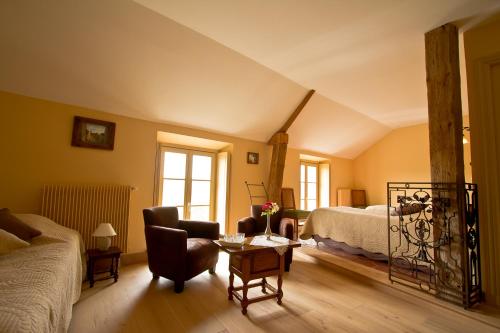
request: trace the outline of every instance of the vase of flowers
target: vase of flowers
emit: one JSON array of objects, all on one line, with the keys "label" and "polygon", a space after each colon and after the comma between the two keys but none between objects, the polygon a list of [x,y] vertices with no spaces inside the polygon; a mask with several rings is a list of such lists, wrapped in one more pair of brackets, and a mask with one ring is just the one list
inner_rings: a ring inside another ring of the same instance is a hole
[{"label": "vase of flowers", "polygon": [[270,216],[279,211],[279,206],[274,202],[269,201],[262,205],[262,211],[261,216],[262,216],[266,215],[267,219],[267,224],[266,229],[264,233],[269,241],[272,234],[272,233],[270,225]]}]

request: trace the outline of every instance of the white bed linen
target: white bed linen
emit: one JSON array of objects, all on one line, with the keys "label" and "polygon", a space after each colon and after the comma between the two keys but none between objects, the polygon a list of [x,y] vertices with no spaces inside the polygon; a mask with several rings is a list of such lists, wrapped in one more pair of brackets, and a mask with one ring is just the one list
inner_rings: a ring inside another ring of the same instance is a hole
[{"label": "white bed linen", "polygon": [[[306,221],[300,235],[300,239],[309,239],[314,235],[318,235],[323,238],[330,238],[338,242],[343,242],[352,247],[361,248],[370,252],[388,255],[388,240],[387,209],[385,211],[378,206],[377,208],[368,210],[349,207],[339,207],[321,208],[313,210]],[[391,216],[391,224],[398,222],[398,216]]]},{"label": "white bed linen", "polygon": [[44,217],[32,214],[17,214],[16,216],[24,222],[41,231],[42,235],[33,239],[29,247],[14,251],[8,254],[0,256],[0,332],[64,332],[68,329],[72,315],[72,305],[78,301],[81,291],[82,275],[84,271],[82,256],[85,252],[82,240],[78,232],[59,225]]}]

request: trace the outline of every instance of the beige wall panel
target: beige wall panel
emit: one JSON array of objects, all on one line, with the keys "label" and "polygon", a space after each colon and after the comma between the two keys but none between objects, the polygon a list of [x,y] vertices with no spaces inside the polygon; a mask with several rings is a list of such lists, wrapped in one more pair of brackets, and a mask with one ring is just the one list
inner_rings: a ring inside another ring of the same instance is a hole
[{"label": "beige wall panel", "polygon": [[500,279],[499,268],[500,247],[498,243],[500,239],[500,208],[499,204],[500,196],[500,178],[497,173],[500,168],[500,143],[498,139],[498,132],[500,125],[500,13],[481,24],[472,28],[464,33],[464,44],[468,81],[469,109],[471,133],[470,134],[472,154],[473,178],[478,184],[479,196],[479,214],[480,218],[482,279],[487,303],[500,306]]},{"label": "beige wall panel", "polygon": [[[129,118],[78,107],[0,92],[0,150],[3,156],[0,166],[0,182],[2,186],[0,193],[0,205],[11,209],[15,212],[39,213],[40,209],[42,185],[52,183],[128,184],[139,188],[131,193],[128,252],[138,252],[145,249],[142,214],[142,209],[153,205],[154,184],[157,131],[168,131],[232,143],[232,169],[230,183],[230,191],[229,230],[235,232],[237,219],[249,215],[249,198],[243,181],[259,182],[267,178],[269,155],[269,149],[266,144],[197,130]],[[76,115],[116,122],[115,147],[113,151],[73,147],[71,141],[73,118]],[[256,165],[246,164],[246,155],[247,151],[260,152],[260,163]]]}]

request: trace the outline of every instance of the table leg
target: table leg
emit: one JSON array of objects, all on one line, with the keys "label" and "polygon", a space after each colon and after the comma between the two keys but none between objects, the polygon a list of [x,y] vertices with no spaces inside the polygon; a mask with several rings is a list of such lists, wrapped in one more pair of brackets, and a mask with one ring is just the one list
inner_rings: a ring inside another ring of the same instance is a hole
[{"label": "table leg", "polygon": [[247,291],[248,293],[248,281],[243,281],[243,290],[242,288],[243,297],[241,302],[242,310],[242,314],[244,314],[244,316],[247,312],[248,302]]},{"label": "table leg", "polygon": [[94,261],[91,259],[89,259],[88,275],[88,279],[90,284],[90,288],[92,288],[94,285]]},{"label": "table leg", "polygon": [[262,278],[262,293],[266,293],[266,282],[267,284],[266,278]]},{"label": "table leg", "polygon": [[234,276],[233,272],[230,271],[229,279],[228,296],[228,300],[233,300],[233,291],[234,287],[233,284],[234,280]]},{"label": "table leg", "polygon": [[284,271],[284,259],[285,255],[283,254],[284,255],[280,255],[280,268],[277,281],[277,293],[278,293],[277,298],[277,302],[280,306],[282,303],[283,294],[282,287]]},{"label": "table leg", "polygon": [[115,259],[114,276],[114,282],[117,282],[118,280],[119,272],[118,274],[119,258],[117,258]]}]

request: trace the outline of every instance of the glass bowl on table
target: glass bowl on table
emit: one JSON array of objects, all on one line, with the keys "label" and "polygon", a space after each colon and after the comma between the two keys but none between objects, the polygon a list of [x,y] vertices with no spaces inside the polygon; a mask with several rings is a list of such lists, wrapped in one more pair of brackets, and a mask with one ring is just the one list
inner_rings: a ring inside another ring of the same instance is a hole
[{"label": "glass bowl on table", "polygon": [[243,233],[235,233],[237,234],[232,234],[224,235],[223,239],[218,240],[223,246],[232,247],[242,247],[245,241],[245,234]]}]

